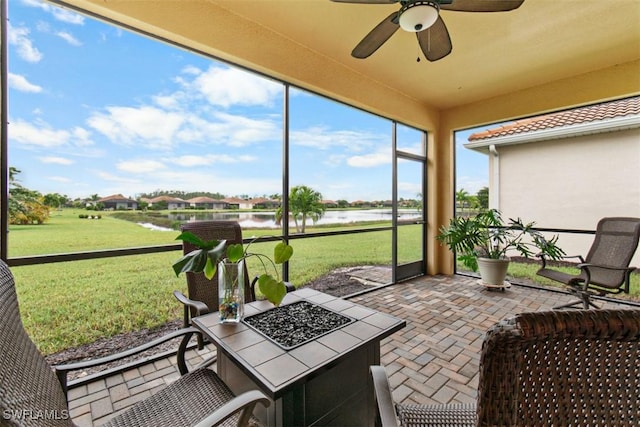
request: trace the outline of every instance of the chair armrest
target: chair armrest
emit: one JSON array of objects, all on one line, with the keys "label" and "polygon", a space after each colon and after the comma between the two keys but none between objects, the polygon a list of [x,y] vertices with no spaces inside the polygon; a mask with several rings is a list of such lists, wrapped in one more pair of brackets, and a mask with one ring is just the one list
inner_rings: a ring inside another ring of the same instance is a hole
[{"label": "chair armrest", "polygon": [[[542,263],[542,267],[540,268],[546,268],[547,259],[544,253],[539,253],[535,255],[535,256],[540,259]],[[559,258],[561,259],[568,259],[575,258],[579,259],[580,263],[585,263],[584,258],[580,255],[576,255],[566,256],[566,255]]]},{"label": "chair armrest", "polygon": [[592,267],[595,267],[608,270],[623,271],[628,271],[632,272],[636,268],[634,267],[615,267],[611,266],[594,264],[590,263],[582,263],[577,265],[578,268],[583,269],[588,269]]},{"label": "chair armrest", "polygon": [[370,366],[371,375],[372,375],[376,402],[378,409],[378,413],[382,427],[397,427],[399,423],[397,418],[391,390],[389,384],[385,369],[381,366]]},{"label": "chair armrest", "polygon": [[260,403],[267,408],[270,404],[269,399],[261,392],[256,390],[252,390],[239,395],[216,410],[198,423],[195,427],[215,426],[218,425],[231,416],[240,411],[243,411],[240,419],[237,425],[247,425],[256,404]]},{"label": "chair armrest", "polygon": [[175,290],[173,294],[174,294],[175,298],[187,307],[194,308],[198,316],[209,313],[209,308],[207,305],[200,301],[193,300],[187,297],[179,291]]},{"label": "chair armrest", "polygon": [[[184,352],[188,338],[195,333],[199,332],[197,328],[190,327],[175,331],[149,342],[122,352],[101,358],[68,364],[52,366],[52,368],[56,374],[62,386],[65,393],[67,392],[67,376],[68,372],[74,371],[102,365],[138,354],[175,338],[184,337],[180,345],[180,352]],[[179,358],[184,359],[183,354],[179,354]],[[185,363],[179,360],[178,363]]]}]

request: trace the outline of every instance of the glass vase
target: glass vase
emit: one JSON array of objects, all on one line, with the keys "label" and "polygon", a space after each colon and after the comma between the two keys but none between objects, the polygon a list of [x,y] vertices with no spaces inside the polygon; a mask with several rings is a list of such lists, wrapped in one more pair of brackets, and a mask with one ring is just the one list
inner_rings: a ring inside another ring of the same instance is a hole
[{"label": "glass vase", "polygon": [[243,315],[244,301],[244,284],[245,278],[244,259],[237,262],[231,262],[227,260],[219,261],[217,269],[218,273],[219,305],[219,315],[222,323],[236,323],[240,321]]}]

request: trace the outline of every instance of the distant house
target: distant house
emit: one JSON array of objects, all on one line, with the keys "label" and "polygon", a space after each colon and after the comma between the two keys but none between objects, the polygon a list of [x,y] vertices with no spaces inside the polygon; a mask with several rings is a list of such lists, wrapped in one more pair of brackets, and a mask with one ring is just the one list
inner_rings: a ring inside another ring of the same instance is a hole
[{"label": "distant house", "polygon": [[159,196],[149,200],[149,205],[151,208],[154,204],[158,204],[160,202],[167,202],[167,210],[176,210],[185,209],[189,206],[189,202],[182,199],[168,196]]},{"label": "distant house", "polygon": [[359,200],[349,203],[351,207],[366,208],[371,207],[371,202],[367,201]]},{"label": "distant house", "polygon": [[227,204],[227,208],[230,209],[240,209],[242,205],[246,204],[246,200],[238,198],[232,197],[230,198],[225,198],[221,200],[223,202]]},{"label": "distant house", "polygon": [[336,201],[330,200],[323,200],[322,199],[321,204],[325,206],[325,208],[336,208],[338,207],[338,203]]},{"label": "distant house", "polygon": [[276,209],[280,206],[281,202],[277,200],[275,200],[264,198],[254,198],[247,201],[247,206],[251,205],[250,209]]},{"label": "distant house", "polygon": [[105,210],[135,210],[139,207],[137,201],[129,198],[127,198],[120,194],[116,194],[109,196],[105,197],[98,200],[97,203],[101,203],[104,207]]},{"label": "distant house", "polygon": [[207,197],[196,197],[188,200],[187,201],[190,207],[198,209],[227,209],[227,203],[222,200],[219,200]]},{"label": "distant house", "polygon": [[[505,217],[521,217],[543,228],[580,229],[594,230],[598,219],[608,216],[621,216],[640,217],[640,96],[623,99],[530,118],[472,134],[465,147],[489,155],[489,206],[501,210]],[[593,240],[593,236],[562,234],[558,243],[570,255],[585,254]],[[640,265],[640,251],[638,251],[631,265]]]}]

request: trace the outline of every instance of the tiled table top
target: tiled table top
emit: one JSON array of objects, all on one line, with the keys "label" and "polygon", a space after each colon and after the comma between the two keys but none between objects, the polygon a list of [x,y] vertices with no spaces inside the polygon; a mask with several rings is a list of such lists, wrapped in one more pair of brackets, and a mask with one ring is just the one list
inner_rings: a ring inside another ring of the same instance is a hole
[{"label": "tiled table top", "polygon": [[[297,385],[305,382],[316,375],[335,365],[354,351],[372,343],[379,345],[379,341],[404,327],[406,322],[393,316],[326,294],[307,288],[287,294],[282,304],[288,304],[303,299],[355,319],[355,321],[305,344],[287,351],[243,323],[233,324],[221,324],[217,312],[195,318],[193,324],[213,341],[218,349],[224,353],[268,395],[275,400]],[[256,301],[245,306],[245,315],[249,316],[272,308],[272,304],[266,301]]]}]

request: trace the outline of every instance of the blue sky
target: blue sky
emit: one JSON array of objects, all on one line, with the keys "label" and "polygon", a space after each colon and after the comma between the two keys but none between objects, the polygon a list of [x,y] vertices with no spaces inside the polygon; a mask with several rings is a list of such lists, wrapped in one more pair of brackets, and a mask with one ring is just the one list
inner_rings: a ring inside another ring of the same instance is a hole
[{"label": "blue sky", "polygon": [[[9,164],[21,170],[19,180],[25,187],[45,193],[61,193],[73,198],[97,194],[102,197],[117,193],[130,197],[157,190],[208,191],[232,195],[258,196],[281,193],[282,84],[35,0],[12,0],[9,5]],[[291,185],[308,185],[321,192],[326,199],[367,200],[390,199],[390,121],[298,90],[291,90]],[[487,158],[460,147],[470,132],[458,134],[458,186],[473,194],[487,183]],[[414,151],[419,149],[419,132],[401,127],[399,137],[401,147]],[[415,198],[418,183],[400,178],[400,197]]]}]

